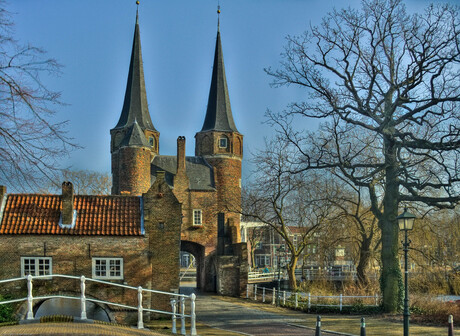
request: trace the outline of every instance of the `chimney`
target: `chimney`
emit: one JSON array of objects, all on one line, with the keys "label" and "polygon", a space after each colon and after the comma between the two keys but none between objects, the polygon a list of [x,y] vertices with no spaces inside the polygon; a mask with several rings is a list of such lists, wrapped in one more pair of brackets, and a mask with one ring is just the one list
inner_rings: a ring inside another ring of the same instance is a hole
[{"label": "chimney", "polygon": [[0,208],[3,201],[4,196],[5,197],[7,190],[6,186],[4,186],[0,185]]},{"label": "chimney", "polygon": [[177,173],[182,172],[180,173],[184,172],[185,174],[185,157],[186,159],[185,152],[185,136],[179,136],[177,140]]},{"label": "chimney", "polygon": [[73,186],[71,182],[63,182],[62,185],[61,209],[62,223],[63,224],[67,225],[72,224],[74,208],[73,209],[74,199],[74,193]]}]

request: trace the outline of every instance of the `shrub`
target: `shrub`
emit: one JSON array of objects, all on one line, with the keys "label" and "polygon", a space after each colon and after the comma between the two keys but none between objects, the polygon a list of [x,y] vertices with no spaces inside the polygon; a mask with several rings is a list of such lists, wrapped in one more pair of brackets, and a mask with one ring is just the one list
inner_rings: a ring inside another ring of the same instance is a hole
[{"label": "shrub", "polygon": [[460,304],[453,302],[442,302],[438,300],[432,298],[422,297],[413,297],[411,301],[411,305],[410,309],[412,313],[412,317],[411,318],[421,323],[438,324],[442,325],[446,323],[449,315],[453,315],[454,321],[460,321]]},{"label": "shrub", "polygon": [[[0,305],[0,323],[7,322],[11,322],[15,321],[13,314],[14,309],[13,308],[13,304],[4,304]],[[2,297],[0,294],[0,301],[5,301],[9,299],[8,297]]]}]

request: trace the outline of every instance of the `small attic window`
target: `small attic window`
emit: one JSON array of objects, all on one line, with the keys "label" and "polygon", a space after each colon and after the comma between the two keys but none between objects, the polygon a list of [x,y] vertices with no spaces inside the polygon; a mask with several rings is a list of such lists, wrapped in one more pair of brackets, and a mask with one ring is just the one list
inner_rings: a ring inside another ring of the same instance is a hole
[{"label": "small attic window", "polygon": [[221,137],[219,140],[219,148],[227,148],[228,144],[227,138],[225,137]]}]

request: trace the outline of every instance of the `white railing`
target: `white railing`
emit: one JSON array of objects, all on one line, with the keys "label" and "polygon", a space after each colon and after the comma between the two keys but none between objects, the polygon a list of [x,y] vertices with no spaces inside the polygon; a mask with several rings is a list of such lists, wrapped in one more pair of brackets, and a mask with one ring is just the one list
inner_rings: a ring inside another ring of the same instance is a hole
[{"label": "white railing", "polygon": [[276,272],[267,273],[259,272],[248,272],[248,281],[264,281],[273,280],[277,279],[278,275],[278,273]]},{"label": "white railing", "polygon": [[[292,303],[296,309],[301,305],[305,306],[309,309],[314,306],[318,307],[321,306],[338,307],[341,312],[343,307],[351,306],[354,304],[346,304],[346,301],[367,299],[368,303],[364,306],[379,306],[379,296],[376,294],[372,296],[348,296],[343,294],[332,296],[312,295],[311,293],[307,293],[283,291],[277,292],[276,288],[269,288],[261,287],[256,284],[247,284],[246,299],[250,299],[256,301],[268,302],[274,304],[276,303],[278,294],[279,296],[280,305],[285,306],[287,302]],[[335,302],[329,304],[324,301],[328,301]],[[318,302],[322,300],[324,302]]]},{"label": "white railing", "polygon": [[[180,317],[181,323],[180,333],[186,336],[185,323],[185,319],[190,317],[191,323],[191,328],[190,335],[197,335],[196,328],[195,299],[195,294],[187,295],[159,291],[125,285],[89,278],[58,274],[51,274],[53,275],[37,276],[29,275],[25,277],[0,280],[0,284],[17,281],[26,280],[28,292],[27,297],[16,299],[1,301],[0,305],[24,301],[27,301],[27,311],[26,320],[34,320],[33,305],[33,301],[54,298],[63,298],[67,299],[80,300],[81,306],[80,319],[87,320],[86,307],[86,301],[115,306],[138,311],[138,320],[137,327],[140,329],[144,328],[143,317],[143,312],[152,312],[161,314],[170,315],[172,319],[172,333],[177,334],[176,320]],[[137,291],[137,306],[133,306],[90,298],[86,298],[86,281],[98,283],[135,290]],[[80,297],[57,295],[53,295],[33,297],[33,279],[49,280],[53,278],[64,278],[80,280]],[[153,309],[143,307],[142,302],[144,292],[166,295],[170,296],[172,312]],[[185,300],[190,298],[190,314],[185,314]],[[177,306],[179,306],[179,310],[177,312]]]}]

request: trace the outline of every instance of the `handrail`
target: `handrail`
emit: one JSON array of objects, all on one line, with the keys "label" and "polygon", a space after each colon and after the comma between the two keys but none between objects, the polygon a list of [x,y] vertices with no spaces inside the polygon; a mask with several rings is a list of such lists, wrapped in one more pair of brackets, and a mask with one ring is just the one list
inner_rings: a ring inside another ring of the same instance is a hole
[{"label": "handrail", "polygon": [[[4,301],[0,301],[0,305],[5,304],[23,301],[27,301],[28,310],[26,320],[34,320],[33,305],[33,300],[41,300],[53,298],[61,298],[77,300],[81,300],[81,320],[87,320],[86,309],[86,301],[115,306],[138,311],[138,329],[144,328],[143,319],[143,311],[158,313],[172,316],[172,331],[176,334],[176,320],[179,316],[181,320],[181,334],[185,335],[185,318],[191,318],[191,328],[190,335],[197,335],[196,328],[196,324],[195,303],[196,295],[193,293],[189,295],[180,294],[142,288],[141,286],[137,287],[113,283],[97,279],[87,278],[84,275],[79,277],[70,275],[56,274],[33,276],[29,274],[25,277],[0,280],[0,284],[9,282],[26,280],[28,291],[27,297]],[[90,298],[86,298],[86,280],[113,286],[120,287],[136,290],[138,293],[138,306],[133,306]],[[49,280],[53,278],[65,278],[79,280],[80,284],[81,293],[80,297],[60,295],[53,295],[33,297],[33,279],[44,280]],[[172,312],[158,310],[142,307],[142,296],[143,292],[147,292],[167,295],[171,297]],[[190,299],[191,303],[191,309],[190,314],[185,314],[185,299]],[[179,304],[179,312],[176,312],[176,305]]]},{"label": "handrail", "polygon": [[[278,291],[274,288],[270,288],[258,287],[256,283],[255,285],[248,284],[246,291],[246,299],[251,299],[250,291],[253,295],[253,299],[257,302],[257,297],[258,289],[262,291],[262,302],[266,302],[266,291],[272,292],[272,297],[271,301],[274,305],[277,296],[279,301],[281,299],[280,297],[282,293],[282,301],[284,306],[287,300],[293,300],[296,308],[298,308],[299,304],[299,299],[307,299],[306,304],[310,309],[312,305],[313,306],[324,306],[339,307],[341,312],[343,307],[350,306],[350,305],[343,304],[343,299],[350,298],[366,298],[375,300],[373,305],[366,305],[369,306],[378,306],[379,297],[377,294],[373,295],[365,296],[352,296],[340,294],[341,295],[333,295],[329,296],[319,295],[313,295],[310,293],[304,293],[284,291]],[[339,299],[338,304],[312,303],[312,298]]]}]

